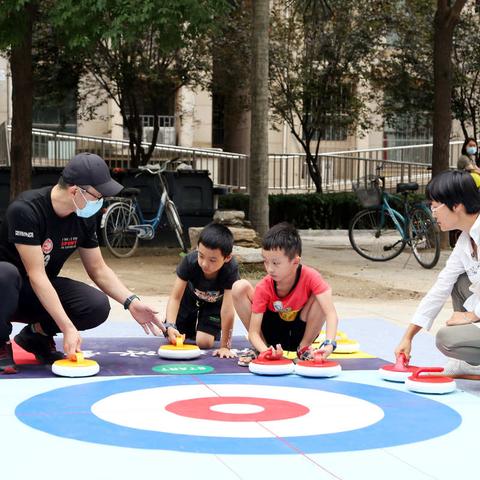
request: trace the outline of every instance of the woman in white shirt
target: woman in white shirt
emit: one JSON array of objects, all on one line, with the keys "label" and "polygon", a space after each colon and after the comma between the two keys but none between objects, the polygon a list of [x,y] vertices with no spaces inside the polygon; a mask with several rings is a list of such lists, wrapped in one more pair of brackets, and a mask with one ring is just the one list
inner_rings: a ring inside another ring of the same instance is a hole
[{"label": "woman in white shirt", "polygon": [[427,186],[426,195],[431,202],[432,213],[442,231],[461,230],[462,232],[444,268],[439,274],[435,283],[420,303],[401,341],[395,350],[396,354],[403,352],[409,357],[413,338],[422,328],[429,328],[451,294],[454,311],[446,326],[440,329],[436,336],[437,347],[449,358],[444,373],[456,378],[466,378],[480,380],[480,267],[478,252],[480,243],[480,193],[470,173],[458,171],[445,171],[434,177]]}]

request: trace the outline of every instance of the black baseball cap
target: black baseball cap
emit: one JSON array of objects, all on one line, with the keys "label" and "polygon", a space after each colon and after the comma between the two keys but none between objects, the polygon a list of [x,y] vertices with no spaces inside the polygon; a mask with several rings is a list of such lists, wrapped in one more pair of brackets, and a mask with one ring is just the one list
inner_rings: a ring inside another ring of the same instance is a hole
[{"label": "black baseball cap", "polygon": [[109,168],[104,160],[99,156],[95,154],[85,152],[75,155],[64,168],[62,175],[65,182],[72,185],[85,186],[90,186],[94,188],[103,196],[112,196],[117,194],[124,188],[121,184],[111,178]]}]

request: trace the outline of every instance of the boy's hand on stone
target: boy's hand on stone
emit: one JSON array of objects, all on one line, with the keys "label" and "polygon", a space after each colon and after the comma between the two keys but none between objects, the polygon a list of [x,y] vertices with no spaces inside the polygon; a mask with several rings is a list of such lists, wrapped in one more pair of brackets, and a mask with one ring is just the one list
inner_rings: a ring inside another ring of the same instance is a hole
[{"label": "boy's hand on stone", "polygon": [[167,337],[169,341],[172,345],[176,345],[177,343],[176,339],[181,336],[180,332],[176,329],[173,327],[168,327],[167,330]]},{"label": "boy's hand on stone", "polygon": [[272,344],[267,351],[269,351],[269,357],[273,360],[278,360],[282,358],[283,358],[283,354],[284,352],[282,346],[278,343],[275,348]]},{"label": "boy's hand on stone", "polygon": [[213,352],[213,356],[217,356],[220,358],[236,358],[237,356],[235,352],[226,347],[221,347]]},{"label": "boy's hand on stone", "polygon": [[322,346],[321,350],[317,350],[321,355],[322,359],[325,360],[332,354],[333,350],[333,345],[330,344]]}]

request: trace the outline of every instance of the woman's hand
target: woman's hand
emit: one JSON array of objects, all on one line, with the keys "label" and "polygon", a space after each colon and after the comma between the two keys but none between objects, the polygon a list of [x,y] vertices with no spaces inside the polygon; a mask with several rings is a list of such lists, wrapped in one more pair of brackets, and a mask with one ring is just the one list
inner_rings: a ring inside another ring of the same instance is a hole
[{"label": "woman's hand", "polygon": [[476,315],[471,312],[454,312],[452,316],[450,318],[446,323],[447,326],[462,325],[471,324],[469,323],[474,323],[479,320],[476,316]]}]

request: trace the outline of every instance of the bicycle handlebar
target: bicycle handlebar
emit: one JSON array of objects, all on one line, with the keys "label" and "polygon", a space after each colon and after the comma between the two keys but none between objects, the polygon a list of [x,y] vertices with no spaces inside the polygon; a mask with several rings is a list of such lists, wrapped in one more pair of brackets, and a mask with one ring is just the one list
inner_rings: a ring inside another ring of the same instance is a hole
[{"label": "bicycle handlebar", "polygon": [[158,164],[151,164],[153,165],[138,166],[138,170],[142,172],[147,172],[151,174],[155,175],[166,170],[166,166],[164,167]]},{"label": "bicycle handlebar", "polygon": [[147,172],[153,175],[156,175],[165,171],[166,171],[168,165],[171,163],[179,160],[179,156],[169,160],[164,161],[160,163],[145,165],[138,166],[138,170],[142,171],[143,172]]}]

